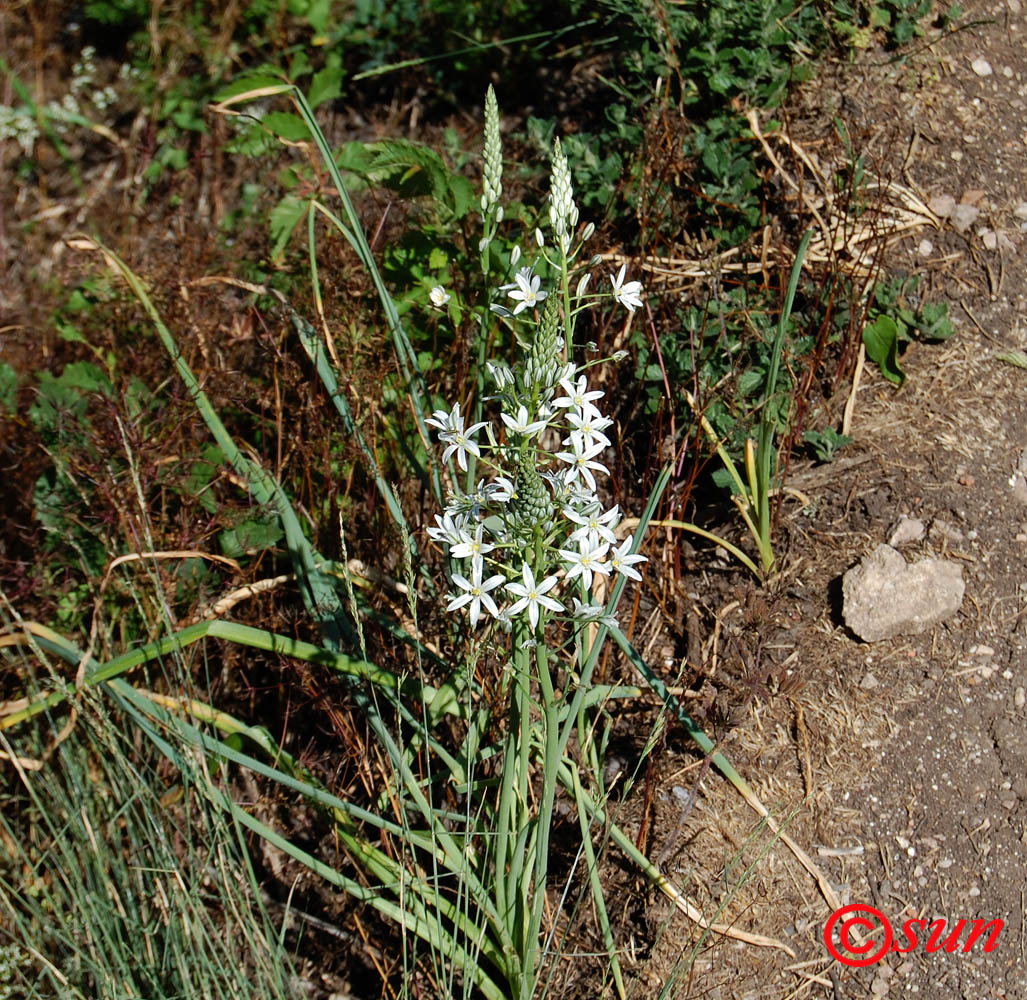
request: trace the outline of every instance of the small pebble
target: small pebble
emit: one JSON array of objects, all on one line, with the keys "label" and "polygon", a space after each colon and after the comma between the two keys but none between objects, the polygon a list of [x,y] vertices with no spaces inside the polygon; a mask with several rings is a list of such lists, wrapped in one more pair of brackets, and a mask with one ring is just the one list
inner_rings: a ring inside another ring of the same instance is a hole
[{"label": "small pebble", "polygon": [[889,985],[887,980],[878,975],[873,981],[871,985],[871,992],[873,996],[884,996],[888,993]]},{"label": "small pebble", "polygon": [[1025,704],[1027,704],[1027,690],[1023,687],[1017,687],[1014,693],[1014,707],[1019,710],[1024,708]]},{"label": "small pebble", "polygon": [[929,257],[934,250],[934,246],[932,242],[926,238],[919,241],[917,253],[923,257]]},{"label": "small pebble", "polygon": [[977,76],[985,77],[991,75],[993,71],[989,62],[981,56],[971,62],[971,67]]},{"label": "small pebble", "polygon": [[[936,215],[943,218],[949,216],[955,207],[956,203],[955,199],[951,195],[943,194],[931,198],[928,204],[929,209]],[[1021,206],[1025,209],[1023,218],[1027,219],[1027,201]]]},{"label": "small pebble", "polygon": [[888,543],[893,547],[912,542],[918,541],[924,537],[925,527],[923,520],[916,518],[911,518],[903,515],[893,530]]},{"label": "small pebble", "polygon": [[871,673],[867,673],[861,681],[860,684],[860,688],[867,690],[872,690],[878,686],[879,682],[875,675]]}]

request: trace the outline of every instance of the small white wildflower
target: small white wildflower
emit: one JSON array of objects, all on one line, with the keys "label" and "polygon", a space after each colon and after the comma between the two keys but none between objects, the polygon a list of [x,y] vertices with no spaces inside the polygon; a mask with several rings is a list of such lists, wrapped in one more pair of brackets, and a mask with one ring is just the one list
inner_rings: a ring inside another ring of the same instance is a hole
[{"label": "small white wildflower", "polygon": [[619,518],[619,505],[615,505],[605,513],[600,514],[601,506],[597,504],[580,513],[570,508],[564,509],[564,513],[567,518],[580,526],[569,537],[569,541],[577,541],[591,536],[596,539],[602,539],[611,545],[616,545],[616,537],[612,530],[616,525]]},{"label": "small white wildflower", "polygon": [[466,471],[466,455],[468,451],[476,457],[480,457],[479,447],[471,438],[477,431],[486,426],[485,422],[479,422],[466,429],[464,427],[464,419],[460,412],[460,404],[456,403],[450,415],[441,410],[437,411],[425,422],[440,429],[439,440],[447,444],[441,461],[447,462],[452,454],[456,454],[458,465],[462,471]]},{"label": "small white wildflower", "polygon": [[647,557],[637,554],[630,554],[630,550],[634,542],[634,535],[627,538],[621,545],[610,553],[610,567],[617,572],[626,577],[641,581],[641,575],[632,567],[635,564],[647,561]]},{"label": "small white wildflower", "polygon": [[476,627],[481,614],[482,604],[492,617],[499,617],[499,609],[489,592],[504,583],[504,576],[497,574],[483,582],[481,578],[483,567],[481,562],[475,562],[472,571],[472,577],[470,581],[458,573],[453,575],[453,582],[466,593],[455,595],[447,595],[450,602],[447,606],[447,611],[453,611],[470,604],[469,615],[472,627]]},{"label": "small white wildflower", "polygon": [[613,295],[616,301],[628,309],[632,313],[643,304],[640,295],[642,288],[640,281],[632,281],[623,283],[626,272],[626,264],[622,264],[617,276],[610,276],[613,287]]},{"label": "small white wildflower", "polygon": [[527,308],[533,308],[547,297],[547,293],[539,290],[541,282],[540,276],[532,274],[530,268],[522,268],[515,277],[517,288],[512,291],[508,292],[508,297],[517,301],[517,305],[512,309],[515,316]]},{"label": "small white wildflower", "polygon": [[609,470],[602,464],[593,460],[603,449],[603,444],[587,444],[583,436],[576,433],[571,434],[571,444],[572,452],[563,452],[557,453],[556,457],[572,466],[566,476],[566,484],[571,484],[580,476],[592,491],[596,490],[596,482],[593,474],[593,470],[609,475]]},{"label": "small white wildflower", "polygon": [[611,567],[602,560],[611,546],[606,542],[600,543],[600,539],[586,538],[579,540],[579,551],[560,549],[559,554],[571,565],[566,574],[566,581],[580,575],[586,589],[591,587],[593,574],[609,575]]},{"label": "small white wildflower", "polygon": [[516,497],[516,489],[513,483],[507,477],[499,476],[485,489],[488,497],[491,502],[505,503]]},{"label": "small white wildflower", "polygon": [[576,385],[570,378],[560,378],[559,383],[567,395],[552,400],[552,405],[557,407],[576,408],[583,412],[589,412],[597,416],[601,415],[591,401],[604,397],[604,392],[600,390],[588,390],[586,377],[583,375],[578,378]]},{"label": "small white wildflower", "polygon": [[617,627],[618,623],[614,615],[606,615],[604,607],[579,601],[577,598],[573,598],[574,608],[572,614],[575,619],[587,622],[597,622],[612,627]]},{"label": "small white wildflower", "polygon": [[437,428],[441,431],[446,432],[450,431],[454,426],[453,422],[454,418],[462,422],[460,411],[460,405],[458,402],[450,413],[440,409],[433,412],[431,417],[425,419],[426,424]]},{"label": "small white wildflower", "polygon": [[451,297],[442,286],[438,285],[430,289],[429,297],[432,305],[438,308],[442,308],[450,301]]},{"label": "small white wildflower", "polygon": [[451,513],[447,513],[441,518],[436,513],[435,518],[438,526],[434,528],[428,528],[427,533],[433,540],[450,545],[459,544],[465,534],[466,516]]},{"label": "small white wildflower", "polygon": [[[611,441],[602,432],[614,423],[610,419],[602,416],[593,407],[589,409],[573,409],[566,413],[567,422],[590,444],[600,443],[605,447],[611,447]],[[570,438],[565,438],[562,443],[571,444]]]},{"label": "small white wildflower", "polygon": [[484,555],[494,550],[496,546],[483,542],[483,525],[478,523],[473,537],[464,530],[461,534],[461,540],[456,544],[451,546],[450,555],[456,558],[472,558],[472,564],[480,563]]},{"label": "small white wildflower", "polygon": [[528,410],[524,405],[520,405],[516,417],[511,417],[506,412],[501,413],[501,419],[508,428],[518,434],[528,437],[532,436],[546,427],[546,420],[538,420],[529,422]]},{"label": "small white wildflower", "polygon": [[507,583],[504,588],[520,598],[506,611],[511,617],[527,609],[529,620],[533,629],[537,627],[541,607],[556,611],[564,610],[563,606],[555,599],[545,596],[557,583],[557,576],[550,576],[536,584],[533,573],[529,565],[525,562],[522,572],[523,584],[515,582]]}]

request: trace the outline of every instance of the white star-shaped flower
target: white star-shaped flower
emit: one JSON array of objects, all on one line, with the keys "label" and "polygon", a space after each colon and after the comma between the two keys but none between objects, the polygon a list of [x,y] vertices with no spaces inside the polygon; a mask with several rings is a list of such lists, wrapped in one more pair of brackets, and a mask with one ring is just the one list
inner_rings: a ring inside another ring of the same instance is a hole
[{"label": "white star-shaped flower", "polygon": [[609,566],[617,572],[626,577],[637,580],[642,580],[641,575],[632,567],[635,564],[647,561],[647,557],[637,554],[630,554],[630,550],[635,541],[633,535],[625,539],[623,543],[611,552]]},{"label": "white star-shaped flower", "polygon": [[[600,443],[605,447],[611,446],[611,442],[602,432],[614,422],[608,418],[601,416],[595,408],[591,406],[587,409],[577,409],[569,410],[566,414],[567,422],[591,444]],[[564,444],[570,444],[570,438],[562,440]]]},{"label": "white star-shaped flower", "polygon": [[596,622],[612,627],[617,627],[618,623],[614,615],[605,615],[605,607],[582,602],[575,598],[573,598],[574,608],[572,615],[577,620],[588,622]]},{"label": "white star-shaped flower", "polygon": [[496,546],[483,541],[483,526],[480,522],[476,528],[473,538],[466,530],[462,531],[460,540],[455,544],[451,546],[450,553],[454,558],[471,558],[473,564],[481,563],[484,555],[494,550]]},{"label": "white star-shaped flower", "polygon": [[622,264],[617,276],[611,276],[611,282],[613,286],[613,295],[615,300],[626,308],[632,313],[643,304],[641,299],[642,285],[638,280],[624,283],[624,279],[626,272],[626,264]]},{"label": "white star-shaped flower", "polygon": [[538,420],[529,422],[528,410],[524,405],[520,405],[516,417],[512,417],[505,413],[501,413],[501,418],[505,425],[516,433],[528,437],[533,435],[546,427],[546,420]]},{"label": "white star-shaped flower", "polygon": [[482,604],[493,617],[499,617],[500,612],[490,592],[503,583],[505,578],[501,575],[495,575],[483,582],[481,578],[483,569],[482,562],[475,562],[472,567],[472,577],[470,581],[458,573],[453,575],[453,581],[464,593],[457,595],[447,595],[449,600],[447,611],[454,611],[469,604],[469,615],[472,627],[476,627],[481,614]]},{"label": "white star-shaped flower", "polygon": [[582,374],[575,383],[569,378],[561,378],[559,383],[568,395],[553,399],[552,405],[556,407],[576,408],[583,413],[590,413],[597,417],[602,416],[591,401],[604,397],[604,392],[600,390],[588,390],[586,377]]},{"label": "white star-shaped flower", "polygon": [[429,298],[433,306],[441,309],[450,301],[451,297],[442,286],[437,285],[432,288],[429,293]]},{"label": "white star-shaped flower", "polygon": [[461,470],[466,471],[466,453],[469,452],[476,457],[481,457],[478,445],[471,439],[472,435],[485,426],[485,422],[479,422],[466,429],[464,427],[464,419],[460,412],[460,404],[457,402],[449,414],[442,410],[435,411],[431,418],[426,419],[426,424],[439,428],[439,440],[448,445],[442,456],[443,463],[448,461],[451,455],[456,453],[458,464]]},{"label": "white star-shaped flower", "polygon": [[526,609],[533,630],[537,627],[541,607],[556,611],[564,610],[563,606],[555,599],[545,596],[557,583],[556,576],[550,576],[536,584],[531,568],[525,562],[522,572],[523,584],[515,582],[507,583],[504,588],[520,598],[508,609],[507,614],[512,616]]},{"label": "white star-shaped flower", "polygon": [[516,497],[516,487],[508,477],[498,476],[494,481],[487,486],[485,490],[487,498],[491,502],[505,503]]},{"label": "white star-shaped flower", "polygon": [[588,444],[582,435],[575,432],[570,436],[572,452],[557,453],[555,457],[571,465],[566,477],[566,484],[570,485],[580,476],[587,484],[590,490],[594,492],[597,488],[593,470],[609,475],[609,471],[603,464],[592,460],[604,449],[602,444]]},{"label": "white star-shaped flower", "polygon": [[433,540],[451,545],[459,544],[465,534],[466,517],[447,513],[442,517],[436,514],[435,519],[438,526],[434,528],[428,528],[427,533]]},{"label": "white star-shaped flower", "polygon": [[516,289],[508,292],[508,297],[518,302],[513,311],[514,316],[526,309],[535,307],[547,297],[547,292],[540,291],[541,280],[539,276],[532,273],[530,268],[522,268],[515,276]]},{"label": "white star-shaped flower", "polygon": [[579,551],[560,549],[559,554],[571,564],[566,574],[566,581],[580,575],[586,588],[591,588],[593,574],[609,575],[610,567],[602,561],[609,548],[609,543],[604,542],[600,544],[598,539],[584,538],[579,543]]},{"label": "white star-shaped flower", "polygon": [[616,545],[616,537],[612,530],[619,518],[619,505],[616,505],[604,514],[599,514],[601,507],[597,504],[580,513],[571,508],[564,509],[564,513],[567,518],[580,526],[569,537],[568,541],[577,541],[583,538],[592,537],[602,539],[611,545]]}]

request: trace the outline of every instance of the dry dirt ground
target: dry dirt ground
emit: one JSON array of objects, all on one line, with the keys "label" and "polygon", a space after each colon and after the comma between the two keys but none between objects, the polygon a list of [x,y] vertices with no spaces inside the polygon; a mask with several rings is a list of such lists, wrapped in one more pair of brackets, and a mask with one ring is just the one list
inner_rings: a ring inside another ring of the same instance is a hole
[{"label": "dry dirt ground", "polygon": [[[822,936],[830,910],[813,880],[779,843],[769,850],[726,906],[738,926],[786,941],[796,956],[721,940],[705,941],[683,995],[724,998],[848,998],[913,994],[931,998],[1026,998],[1027,777],[1027,489],[1016,469],[1027,467],[1027,372],[997,360],[995,354],[1027,347],[1027,5],[1015,0],[968,5],[961,30],[898,65],[874,55],[837,69],[835,105],[877,173],[901,179],[934,205],[945,194],[978,211],[963,233],[947,222],[939,231],[917,231],[891,248],[889,266],[926,275],[928,296],[948,302],[959,336],[941,345],[916,345],[903,359],[910,380],[897,392],[875,371],[861,381],[852,429],[856,442],[835,465],[796,474],[790,481],[811,502],[791,505],[785,520],[797,557],[762,609],[761,654],[779,666],[785,696],[754,706],[722,745],[776,816],[791,817],[787,830],[808,850],[843,902],[875,906],[899,929],[907,918],[1004,921],[995,949],[927,953],[921,931],[919,947],[859,969],[832,960]],[[959,615],[923,635],[865,644],[846,629],[841,617],[841,574],[888,537],[902,514],[924,520],[927,537],[902,549],[908,561],[934,554],[962,565],[967,592]],[[707,777],[670,866],[709,887],[707,913],[731,890],[730,858],[740,854],[735,881],[766,838],[728,783]],[[752,657],[753,602],[743,598],[727,612],[702,599],[694,602],[703,629],[702,666],[708,675],[731,660],[731,639]],[[691,788],[697,771],[684,754],[666,767],[661,791],[664,837],[675,826],[673,785]],[[796,138],[815,144],[819,129],[830,131],[830,105],[818,81],[813,99],[820,115],[792,123]],[[683,923],[674,920],[661,940],[668,960],[680,949]]]}]

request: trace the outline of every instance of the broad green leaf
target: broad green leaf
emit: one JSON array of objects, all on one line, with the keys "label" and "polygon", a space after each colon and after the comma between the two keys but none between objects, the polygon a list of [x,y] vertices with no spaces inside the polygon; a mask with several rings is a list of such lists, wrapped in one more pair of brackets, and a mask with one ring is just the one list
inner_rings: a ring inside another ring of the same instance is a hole
[{"label": "broad green leaf", "polygon": [[864,327],[863,340],[867,355],[880,369],[885,378],[899,386],[905,381],[905,375],[898,362],[898,352],[899,330],[898,325],[889,316],[879,316],[875,322]]},{"label": "broad green leaf", "polygon": [[264,521],[253,519],[220,533],[219,539],[223,554],[232,558],[238,558],[250,551],[270,548],[283,537],[284,532],[277,521]]},{"label": "broad green leaf", "polygon": [[308,96],[308,102],[312,109],[327,101],[336,99],[342,94],[341,86],[342,72],[341,67],[326,67],[317,73],[312,79]]},{"label": "broad green leaf", "polygon": [[269,224],[272,241],[272,261],[278,263],[293,232],[308,210],[308,200],[287,196],[279,201],[270,214]]},{"label": "broad green leaf", "polygon": [[310,133],[302,118],[290,112],[270,112],[262,119],[264,126],[280,138],[286,141],[298,142],[310,139]]}]

